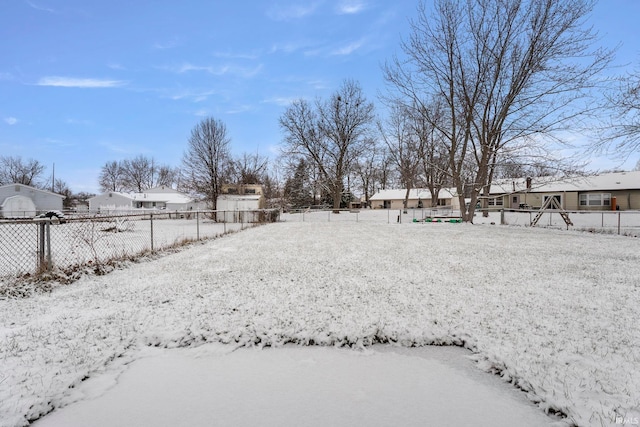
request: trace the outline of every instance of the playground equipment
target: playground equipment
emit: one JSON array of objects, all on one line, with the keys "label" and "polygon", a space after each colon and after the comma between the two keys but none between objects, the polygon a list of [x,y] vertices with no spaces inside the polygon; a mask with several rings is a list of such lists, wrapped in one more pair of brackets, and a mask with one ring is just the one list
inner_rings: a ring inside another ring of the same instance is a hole
[{"label": "playground equipment", "polygon": [[440,223],[444,222],[449,223],[462,223],[462,219],[460,218],[444,217],[427,217],[421,220],[415,219],[413,219],[413,222],[421,222],[436,223]]},{"label": "playground equipment", "polygon": [[549,197],[542,206],[534,218],[531,222],[530,226],[535,226],[538,222],[544,213],[549,212],[558,212],[566,224],[568,229],[569,226],[573,226],[573,224],[569,217],[567,212],[561,207],[556,197]]}]

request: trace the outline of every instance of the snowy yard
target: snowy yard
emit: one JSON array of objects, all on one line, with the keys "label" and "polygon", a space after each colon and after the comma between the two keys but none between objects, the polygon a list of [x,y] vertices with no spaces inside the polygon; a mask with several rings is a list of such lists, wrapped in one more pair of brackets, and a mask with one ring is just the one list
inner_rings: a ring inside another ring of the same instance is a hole
[{"label": "snowy yard", "polygon": [[0,426],[20,426],[78,398],[75,386],[123,361],[131,361],[144,346],[179,347],[215,342],[236,346],[279,346],[289,344],[364,347],[378,342],[404,346],[446,344],[463,346],[473,351],[480,368],[498,374],[522,388],[544,410],[564,412],[569,423],[581,426],[617,425],[622,420],[636,421],[640,412],[640,239],[627,237],[493,225],[439,224],[348,221],[343,213],[326,222],[289,221],[251,229],[102,276],[88,276],[70,286],[26,299],[0,300]]}]

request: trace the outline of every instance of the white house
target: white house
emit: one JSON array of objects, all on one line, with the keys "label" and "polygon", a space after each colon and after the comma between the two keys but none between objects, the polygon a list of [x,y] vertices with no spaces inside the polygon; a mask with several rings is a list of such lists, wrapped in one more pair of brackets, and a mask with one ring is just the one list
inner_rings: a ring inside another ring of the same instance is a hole
[{"label": "white house", "polygon": [[33,217],[41,213],[49,211],[61,211],[63,208],[63,202],[65,196],[48,191],[21,184],[9,184],[0,186],[0,217],[9,218],[22,218]]},{"label": "white house", "polygon": [[131,193],[109,192],[93,197],[89,199],[89,211],[110,212],[139,210],[146,209],[158,209],[176,211],[199,209],[204,208],[200,204],[190,197],[169,187],[161,186],[139,193]]},{"label": "white house", "polygon": [[[387,190],[381,190],[369,198],[370,206],[375,209],[404,209],[404,201],[407,194],[407,189],[389,189]],[[427,208],[432,206],[432,197],[429,189],[410,189],[407,204],[407,208]],[[455,194],[455,189],[449,188],[439,190],[437,204],[438,207],[446,207],[454,209],[459,209],[459,205],[458,198]]]}]

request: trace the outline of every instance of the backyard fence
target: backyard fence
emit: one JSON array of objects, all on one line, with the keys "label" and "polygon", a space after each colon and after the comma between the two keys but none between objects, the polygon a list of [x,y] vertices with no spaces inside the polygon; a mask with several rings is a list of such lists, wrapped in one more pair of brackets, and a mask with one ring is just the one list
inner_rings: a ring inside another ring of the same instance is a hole
[{"label": "backyard fence", "polygon": [[113,260],[131,259],[147,253],[178,246],[188,242],[212,238],[258,224],[277,221],[280,211],[274,210],[224,212],[220,211],[206,211],[148,212],[141,214],[115,215],[100,215],[80,217],[52,218],[39,218],[28,220],[0,220],[0,281],[35,275],[55,269],[64,271],[85,267],[97,269]]},{"label": "backyard fence", "polygon": [[[631,210],[627,211],[563,211],[568,215],[571,225],[567,224],[558,210],[550,210],[542,214],[537,224],[538,227],[555,228],[559,228],[580,231],[584,231],[640,237],[640,211]],[[537,210],[502,210],[500,223],[506,225],[512,225],[529,226],[539,211]]]},{"label": "backyard fence", "polygon": [[446,207],[423,208],[395,209],[341,209],[337,210],[329,209],[298,209],[290,210],[282,216],[282,220],[294,222],[365,222],[388,223],[397,223],[421,221],[427,218],[460,218],[460,212],[451,208],[452,207]]},{"label": "backyard fence", "polygon": [[[392,223],[411,223],[415,222],[426,223],[434,222],[447,223],[456,218],[460,218],[460,212],[449,207],[437,207],[433,208],[383,209],[359,209],[334,211],[329,209],[305,209],[291,210],[281,216],[281,220],[295,222],[359,222]],[[640,237],[640,211],[635,210],[623,211],[571,211],[567,213],[573,225],[567,226],[559,211],[549,210],[542,214],[537,224],[537,228],[551,228],[564,229]],[[493,210],[488,212],[488,217],[484,219],[482,211],[477,211],[473,223],[480,224],[487,221],[496,224],[518,226],[529,226],[539,210]]]}]

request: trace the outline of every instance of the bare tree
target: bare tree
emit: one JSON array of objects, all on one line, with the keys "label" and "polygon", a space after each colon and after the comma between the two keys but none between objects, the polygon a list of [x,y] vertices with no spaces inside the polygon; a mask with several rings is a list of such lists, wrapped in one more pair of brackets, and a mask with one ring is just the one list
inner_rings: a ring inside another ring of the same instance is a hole
[{"label": "bare tree", "polygon": [[423,151],[422,143],[424,140],[418,137],[412,122],[411,116],[411,112],[400,103],[393,103],[389,106],[390,114],[385,122],[379,122],[378,125],[381,136],[388,149],[388,153],[399,175],[401,184],[406,190],[403,205],[406,210],[411,188],[415,188],[421,162],[422,164],[420,155]]},{"label": "bare tree", "polygon": [[385,153],[381,146],[372,141],[369,150],[365,150],[357,161],[354,166],[353,172],[356,182],[359,182],[358,188],[364,197],[365,205],[369,206],[370,197],[375,193],[377,189],[384,185],[384,179],[385,173],[383,168],[388,167],[382,163],[386,161]]},{"label": "bare tree", "polygon": [[143,155],[140,155],[132,159],[127,159],[120,161],[108,161],[102,168],[99,177],[99,184],[102,192],[119,192],[123,191],[134,192],[141,192],[157,186],[162,186],[173,187],[177,185],[179,176],[179,171],[175,168],[165,165],[158,166],[153,158],[150,158]]},{"label": "bare tree", "polygon": [[68,185],[63,179],[56,178],[52,189],[54,193],[59,194],[65,196],[65,198],[63,201],[63,208],[68,209],[72,207],[73,197],[72,191]]},{"label": "bare tree", "polygon": [[320,174],[327,191],[331,196],[334,209],[338,209],[341,204],[346,177],[358,158],[367,148],[371,142],[370,132],[373,121],[373,104],[367,101],[359,84],[351,80],[345,80],[339,89],[326,101],[317,100],[314,107],[304,100],[294,101],[280,118],[280,125],[285,134],[284,155],[306,159],[308,163],[316,167]]},{"label": "bare tree", "polygon": [[439,111],[440,106],[438,104],[429,106],[432,110],[428,115],[419,108],[413,108],[410,114],[413,132],[421,142],[418,145],[421,170],[421,179],[429,191],[431,196],[431,206],[434,207],[438,205],[439,194],[441,189],[447,184],[451,182],[449,173],[447,151],[441,135],[426,117],[431,117],[431,120],[437,120],[441,114]]},{"label": "bare tree", "polygon": [[609,112],[606,116],[606,121],[602,127],[599,140],[594,143],[592,147],[594,151],[605,153],[620,161],[625,161],[631,156],[640,152],[640,69],[625,76],[617,79],[617,84],[612,91],[606,93],[607,107]]},{"label": "bare tree", "polygon": [[15,157],[9,156],[0,156],[0,185],[11,184],[15,183],[37,187],[42,183],[38,182],[42,178],[45,168],[38,160],[30,159],[25,161],[19,156]]},{"label": "bare tree", "polygon": [[117,161],[108,161],[101,169],[99,177],[100,192],[118,192],[122,191],[123,179],[123,172],[120,163]]},{"label": "bare tree", "polygon": [[123,181],[123,186],[126,190],[134,192],[143,192],[143,191],[153,187],[155,167],[154,160],[143,155],[139,155],[132,159],[126,159],[121,162],[122,177]]},{"label": "bare tree", "polygon": [[174,186],[177,186],[180,174],[179,169],[171,167],[167,165],[161,165],[156,168],[156,173],[154,174],[153,187],[162,186],[174,188]]},{"label": "bare tree", "polygon": [[[460,205],[464,207],[465,196],[472,198],[468,210],[462,214],[465,221],[472,221],[477,199],[482,192],[487,193],[501,152],[511,147],[534,147],[548,156],[552,152],[547,142],[562,143],[559,132],[565,130],[590,108],[583,101],[595,82],[595,76],[610,62],[611,52],[590,49],[596,35],[582,22],[594,3],[589,0],[554,1],[470,0],[464,3],[453,0],[435,0],[432,16],[428,16],[424,4],[420,4],[417,20],[412,23],[412,35],[402,46],[407,58],[404,62],[397,59],[385,68],[385,79],[411,104],[426,106],[434,102],[442,102],[442,116],[436,117],[427,113],[426,117],[446,141],[449,172],[457,189]],[[472,182],[466,182],[469,174]]]},{"label": "bare tree", "polygon": [[217,204],[217,199],[223,182],[228,174],[230,159],[230,141],[225,124],[221,121],[210,117],[204,119],[193,128],[188,143],[188,148],[183,157],[182,162],[183,166],[182,171],[183,178],[181,182],[191,191],[204,197],[215,211]]},{"label": "bare tree", "polygon": [[262,184],[267,173],[269,162],[268,158],[257,153],[254,154],[244,153],[240,157],[233,159],[231,164],[232,170],[232,175],[231,179],[238,184]]}]

